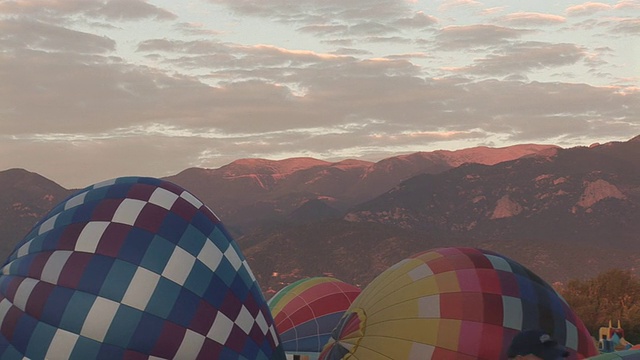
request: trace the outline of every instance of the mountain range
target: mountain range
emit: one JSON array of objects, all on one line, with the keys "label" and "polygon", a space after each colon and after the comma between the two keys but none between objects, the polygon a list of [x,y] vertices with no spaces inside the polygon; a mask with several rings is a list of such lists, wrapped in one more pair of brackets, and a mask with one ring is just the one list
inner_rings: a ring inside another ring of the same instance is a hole
[{"label": "mountain range", "polygon": [[[553,284],[597,274],[611,268],[637,269],[640,258],[640,136],[626,141],[571,148],[530,144],[499,148],[479,147],[453,151],[422,152],[392,157],[376,162],[353,160],[330,162],[309,158],[295,158],[276,161],[261,159],[241,159],[216,169],[191,168],[166,178],[190,191],[215,211],[239,243],[263,289],[269,294],[302,277],[328,275],[363,287],[391,264],[418,252],[445,246],[474,246],[497,251],[520,262]],[[19,168],[0,172],[0,257],[5,258],[13,247],[48,210],[73,192],[37,174]]]}]

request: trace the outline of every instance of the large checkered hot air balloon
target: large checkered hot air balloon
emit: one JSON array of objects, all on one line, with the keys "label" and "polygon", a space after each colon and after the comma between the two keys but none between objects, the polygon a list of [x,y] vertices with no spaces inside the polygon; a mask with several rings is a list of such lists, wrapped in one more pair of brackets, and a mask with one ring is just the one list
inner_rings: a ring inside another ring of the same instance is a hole
[{"label": "large checkered hot air balloon", "polygon": [[21,241],[5,263],[0,278],[0,359],[91,359],[95,358],[116,359],[170,358],[183,359],[285,359],[268,306],[248,265],[237,245],[211,210],[190,193],[171,183],[154,178],[128,177],[104,182],[85,188],[57,206]]},{"label": "large checkered hot air balloon", "polygon": [[319,353],[329,339],[331,332],[345,312],[361,291],[358,287],[346,283],[334,278],[326,277],[313,277],[299,280],[283,288],[268,301],[273,316],[276,329],[280,335],[283,348],[287,353],[294,354]]},{"label": "large checkered hot air balloon", "polygon": [[441,248],[419,254],[399,262],[381,274],[366,287],[345,313],[319,358],[325,360],[348,359],[433,359],[486,360],[505,359],[507,350],[514,336],[521,330],[538,329],[546,331],[567,348],[574,358],[580,359],[598,354],[593,340],[581,321],[552,287],[517,262],[493,252],[470,248]]}]

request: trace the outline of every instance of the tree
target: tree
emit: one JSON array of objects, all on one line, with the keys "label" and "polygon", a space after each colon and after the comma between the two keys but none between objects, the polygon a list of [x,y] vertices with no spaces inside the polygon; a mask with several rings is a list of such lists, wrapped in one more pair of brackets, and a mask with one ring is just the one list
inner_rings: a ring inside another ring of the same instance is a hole
[{"label": "tree", "polygon": [[603,273],[594,278],[586,280],[572,280],[560,292],[576,314],[580,317],[591,334],[597,335],[600,327],[607,326],[610,320],[616,325],[619,319],[622,327],[625,331],[625,339],[632,343],[640,343],[640,300],[640,280],[629,270],[614,269]]}]

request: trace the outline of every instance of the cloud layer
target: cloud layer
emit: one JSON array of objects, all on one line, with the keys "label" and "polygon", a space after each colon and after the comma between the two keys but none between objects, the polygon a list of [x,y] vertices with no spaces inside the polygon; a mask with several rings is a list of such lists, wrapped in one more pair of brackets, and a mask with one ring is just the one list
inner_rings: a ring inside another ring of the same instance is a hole
[{"label": "cloud layer", "polygon": [[281,158],[303,155],[332,160],[359,158],[374,160],[400,153],[481,145],[500,146],[526,142],[551,143],[566,146],[612,140],[624,140],[640,133],[639,62],[627,44],[638,43],[640,5],[634,1],[599,3],[590,2],[565,8],[511,8],[509,1],[497,6],[474,1],[411,2],[396,0],[337,1],[319,0],[291,1],[205,0],[182,7],[163,2],[132,0],[0,1],[0,168],[22,167],[42,174],[65,186],[76,187],[120,175],[169,175],[192,166],[218,167],[242,157]]}]

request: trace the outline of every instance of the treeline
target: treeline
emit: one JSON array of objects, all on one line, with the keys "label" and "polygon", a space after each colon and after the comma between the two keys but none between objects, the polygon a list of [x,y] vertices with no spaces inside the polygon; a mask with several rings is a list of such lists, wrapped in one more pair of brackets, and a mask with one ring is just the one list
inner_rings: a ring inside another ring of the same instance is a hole
[{"label": "treeline", "polygon": [[633,344],[640,344],[640,279],[628,270],[613,269],[603,273],[594,278],[586,280],[573,280],[559,290],[560,293],[578,316],[580,317],[591,334],[596,338],[600,327],[607,327],[610,320],[615,328],[619,320],[627,341]]}]

